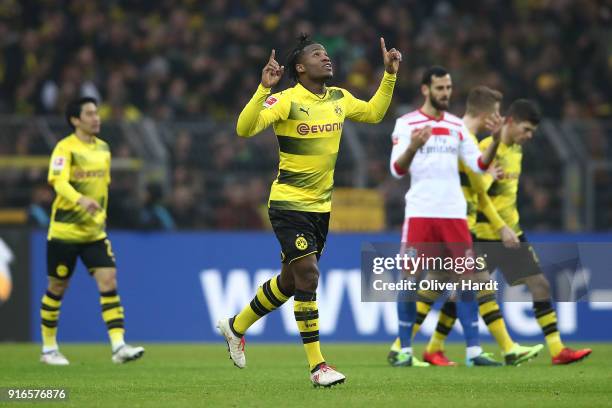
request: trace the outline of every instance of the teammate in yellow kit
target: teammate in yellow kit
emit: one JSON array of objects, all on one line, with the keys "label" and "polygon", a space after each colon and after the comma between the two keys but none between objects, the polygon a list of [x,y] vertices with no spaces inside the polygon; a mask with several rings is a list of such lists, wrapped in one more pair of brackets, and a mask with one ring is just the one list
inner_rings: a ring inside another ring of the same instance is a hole
[{"label": "teammate in yellow kit", "polygon": [[[528,244],[520,226],[517,205],[518,185],[522,167],[522,145],[532,138],[540,120],[540,113],[536,105],[528,100],[520,99],[513,102],[508,110],[505,124],[502,130],[501,141],[495,161],[502,171],[502,176],[496,180],[491,175],[485,176],[485,188],[496,210],[503,220],[514,232],[522,244],[517,248],[508,248],[499,244],[501,239],[499,232],[483,214],[477,213],[474,231],[476,238],[476,247],[479,253],[487,257],[487,264],[490,271],[499,269],[510,285],[525,284],[532,295],[534,314],[542,330],[554,364],[567,364],[582,360],[591,353],[591,349],[574,350],[564,345],[557,327],[557,318],[552,303],[550,285],[542,271],[533,248]],[[482,149],[492,142],[490,137],[482,140],[480,144]]]},{"label": "teammate in yellow kit", "polygon": [[280,161],[278,176],[272,185],[269,202],[269,218],[282,250],[281,254],[282,266],[281,274],[264,283],[248,306],[233,318],[220,320],[218,326],[227,341],[231,359],[240,368],[246,366],[243,335],[254,322],[283,304],[289,297],[294,296],[294,313],[308,359],[312,381],[315,386],[329,386],[344,382],[345,376],[327,365],[320,351],[318,317],[316,294],[319,272],[317,264],[327,236],[333,186],[333,176],[344,120],[349,119],[361,122],[376,123],[382,120],[390,104],[401,55],[396,49],[386,50],[384,39],[380,39],[385,71],[379,89],[368,102],[357,99],[347,90],[326,85],[333,75],[333,66],[324,46],[311,41],[304,34],[287,59],[287,68],[296,86],[270,96],[270,88],[278,83],[285,70],[276,60],[274,49],[263,71],[261,84],[241,113],[237,125],[237,135],[250,138],[272,124],[278,140]]},{"label": "teammate in yellow kit", "polygon": [[[467,223],[475,241],[474,230],[478,213],[481,220],[486,219],[496,233],[503,244],[508,247],[516,247],[519,242],[517,235],[504,221],[498,213],[491,199],[486,193],[485,180],[489,180],[491,176],[485,176],[474,173],[460,161],[459,168],[462,188],[467,204]],[[512,340],[508,332],[499,307],[496,300],[495,291],[489,290],[481,290],[476,295],[480,314],[502,351],[506,365],[518,365],[537,356],[543,346],[539,345],[530,347],[522,346]],[[476,134],[482,131],[482,124],[487,116],[493,114],[499,114],[502,95],[499,91],[483,86],[477,86],[471,90],[468,96],[466,110],[463,120],[471,138],[477,143]],[[457,314],[455,302],[447,301],[442,307],[437,326],[427,346],[424,356],[424,360],[434,365],[443,366],[457,365],[445,357],[444,352],[444,342],[455,322]],[[488,270],[474,274],[474,280],[488,281],[490,277]]]},{"label": "teammate in yellow kit", "polygon": [[79,257],[96,281],[100,294],[102,317],[106,324],[112,348],[112,362],[122,363],[140,358],[144,352],[144,348],[130,346],[124,342],[124,313],[117,290],[115,259],[105,228],[111,156],[109,146],[97,136],[100,130],[100,121],[96,99],[85,97],[71,102],[67,107],[66,119],[75,132],[58,142],[52,154],[48,176],[48,180],[57,194],[53,204],[47,244],[47,270],[49,283],[41,305],[41,324],[43,346],[41,362],[53,365],[69,365],[68,360],[59,351],[56,339],[57,329],[62,298]]}]

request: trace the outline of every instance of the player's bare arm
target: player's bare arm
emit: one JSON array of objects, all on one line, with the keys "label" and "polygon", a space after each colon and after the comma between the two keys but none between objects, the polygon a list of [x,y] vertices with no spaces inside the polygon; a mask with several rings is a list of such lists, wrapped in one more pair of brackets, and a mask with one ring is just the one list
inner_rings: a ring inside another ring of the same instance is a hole
[{"label": "player's bare arm", "polygon": [[411,134],[411,141],[409,146],[404,152],[398,159],[395,164],[400,170],[406,171],[409,167],[417,152],[421,147],[425,145],[431,136],[431,129],[430,125],[420,129],[414,129]]},{"label": "player's bare arm", "polygon": [[266,88],[271,88],[278,84],[284,72],[284,66],[282,66],[276,61],[275,56],[275,51],[276,50],[272,49],[271,54],[267,63],[264,67],[262,71],[261,84]]},{"label": "player's bare arm", "polygon": [[380,41],[381,49],[383,57],[384,64],[386,72],[390,74],[396,74],[399,69],[399,64],[402,60],[402,54],[397,49],[393,48],[391,50],[387,51],[384,38],[381,36]]},{"label": "player's bare arm", "polygon": [[81,196],[77,202],[81,207],[91,215],[95,215],[97,211],[101,210],[101,207],[97,201],[89,197],[85,196]]},{"label": "player's bare arm", "polygon": [[516,234],[508,225],[504,225],[499,231],[500,237],[503,244],[506,248],[518,248],[520,245],[520,241]]},{"label": "player's bare arm", "polygon": [[241,112],[236,123],[236,132],[238,136],[245,137],[251,137],[257,134],[275,121],[276,119],[268,117],[264,118],[261,114],[264,107],[264,101],[269,97],[270,89],[278,84],[284,72],[284,66],[282,66],[275,60],[275,51],[273,48],[268,60],[262,70],[260,85],[250,101],[246,105]]},{"label": "player's bare arm", "polygon": [[499,180],[503,178],[504,174],[504,172],[500,165],[495,161],[489,166],[489,167],[486,172],[492,176],[494,180]]},{"label": "player's bare arm", "polygon": [[487,118],[485,123],[487,130],[491,132],[493,142],[486,148],[481,157],[482,164],[486,167],[490,165],[495,157],[501,138],[501,132],[504,122],[504,118],[497,113],[493,113],[489,118]]}]

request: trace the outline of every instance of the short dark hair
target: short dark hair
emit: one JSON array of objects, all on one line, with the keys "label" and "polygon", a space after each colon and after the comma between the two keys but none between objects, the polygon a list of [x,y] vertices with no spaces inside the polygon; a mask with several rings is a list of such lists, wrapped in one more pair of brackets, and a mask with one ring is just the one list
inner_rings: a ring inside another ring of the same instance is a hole
[{"label": "short dark hair", "polygon": [[472,115],[477,115],[483,113],[488,113],[492,111],[493,105],[497,102],[501,103],[503,97],[502,93],[486,86],[481,85],[471,89],[467,98],[466,113]]},{"label": "short dark hair", "polygon": [[98,107],[98,102],[95,98],[91,97],[80,97],[69,102],[66,108],[65,116],[69,126],[74,130],[75,128],[71,121],[71,118],[79,118],[82,110],[82,106],[87,103],[92,103]]},{"label": "short dark hair", "polygon": [[435,65],[437,66],[432,66],[426,69],[422,76],[421,85],[427,85],[427,86],[431,85],[432,81],[432,77],[442,77],[448,75],[449,73],[444,67]]},{"label": "short dark hair", "polygon": [[511,117],[517,122],[522,122],[527,121],[534,125],[538,125],[541,119],[541,113],[539,108],[537,104],[533,101],[526,99],[518,99],[513,102],[510,106],[506,115],[507,117]]},{"label": "short dark hair", "polygon": [[298,73],[295,66],[299,63],[299,59],[303,52],[304,48],[311,45],[316,43],[310,39],[310,36],[306,33],[301,33],[298,38],[298,42],[296,46],[289,53],[286,60],[286,66],[289,72],[290,77],[296,82],[298,81]]}]

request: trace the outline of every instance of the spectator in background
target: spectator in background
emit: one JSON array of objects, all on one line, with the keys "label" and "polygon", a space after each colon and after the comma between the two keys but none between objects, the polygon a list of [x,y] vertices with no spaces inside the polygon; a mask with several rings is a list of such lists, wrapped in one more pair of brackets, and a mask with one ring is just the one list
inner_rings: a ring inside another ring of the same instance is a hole
[{"label": "spectator in background", "polygon": [[[216,214],[216,228],[224,230],[236,230],[263,229],[263,224],[261,214],[258,207],[260,201],[255,201],[256,197],[249,195],[249,189],[245,183],[235,180],[231,180],[226,183],[222,196],[224,200],[223,204]],[[257,190],[257,186],[253,185],[250,192]]]},{"label": "spectator in background", "polygon": [[[173,120],[168,144],[171,174],[167,199],[169,216],[179,215],[176,228],[193,227],[261,228],[254,215],[267,198],[258,193],[262,185],[267,189],[274,177],[278,148],[274,137],[261,137],[244,144],[222,126],[233,122],[259,81],[259,63],[273,47],[282,54],[300,31],[311,32],[337,62],[335,84],[349,88],[358,96],[371,96],[378,75],[378,50],[371,45],[381,33],[409,57],[397,82],[393,105],[405,112],[421,98],[417,90],[423,67],[438,62],[448,66],[459,80],[454,92],[460,102],[473,85],[484,84],[503,91],[509,101],[523,96],[537,99],[549,117],[577,121],[591,118],[606,119],[612,116],[609,42],[612,14],[606,0],[578,1],[524,1],[504,2],[456,0],[422,1],[320,0],[285,2],[266,0],[255,2],[177,0],[172,2],[86,2],[50,0],[43,2],[24,1],[0,3],[0,113],[27,115],[61,113],[67,100],[83,94],[101,97],[100,113],[103,119],[129,123],[149,118],[162,122]],[[171,224],[163,213],[165,199],[157,187],[152,187],[139,199],[133,186],[140,185],[134,175],[115,172],[109,211],[109,225],[124,228]],[[362,139],[368,160],[367,187],[380,189],[386,201],[389,228],[402,224],[403,200],[394,181],[385,176],[388,145],[377,136]],[[559,181],[536,177],[523,199],[527,222],[542,228],[559,228],[560,194],[552,188]],[[30,194],[45,176],[36,170],[6,169],[0,179],[3,190],[12,192],[0,197],[2,206],[39,205]],[[41,130],[33,123],[18,130],[0,129],[0,155],[35,155],[48,153],[40,139]],[[588,152],[597,158],[609,158],[612,144],[603,129],[587,129],[582,135]],[[130,140],[117,138],[123,131],[108,124],[105,131],[115,158],[131,158],[142,151]],[[354,184],[352,155],[338,157],[337,185]],[[183,127],[182,120],[213,121],[220,124],[211,128]],[[609,173],[597,173],[597,186],[609,185]],[[241,209],[250,215],[233,219],[227,208]],[[454,113],[464,113],[459,102],[453,106]],[[610,197],[603,197],[600,206],[610,202]],[[189,213],[200,218],[189,221]],[[235,191],[229,188],[238,179]]]},{"label": "spectator in background", "polygon": [[38,227],[45,228],[49,226],[51,210],[54,197],[53,191],[49,185],[45,183],[46,184],[39,184],[32,189],[32,196],[28,211],[28,224]]},{"label": "spectator in background", "polygon": [[171,197],[169,210],[177,228],[182,229],[200,229],[210,227],[207,223],[207,215],[204,208],[201,208],[196,201],[194,191],[185,185],[179,185],[173,189]]},{"label": "spectator in background", "polygon": [[202,158],[197,156],[197,153],[194,149],[193,142],[193,138],[190,132],[185,129],[179,129],[176,133],[174,141],[174,146],[172,146],[172,163],[174,167],[181,166],[190,167],[198,165]]},{"label": "spectator in background", "polygon": [[166,230],[171,230],[176,228],[176,224],[171,214],[164,204],[162,185],[153,183],[148,185],[145,191],[139,215],[139,228],[150,230],[157,230],[161,229]]},{"label": "spectator in background", "polygon": [[[203,2],[180,0],[170,3],[113,2],[73,3],[71,7],[62,7],[63,2],[53,1],[16,4],[11,17],[0,22],[0,51],[5,62],[0,77],[0,88],[7,101],[0,106],[3,112],[36,113],[57,112],[67,98],[79,93],[100,97],[114,116],[132,120],[141,114],[163,120],[194,115],[194,105],[218,119],[231,119],[244,103],[257,80],[256,70],[244,72],[244,67],[256,66],[270,48],[285,50],[299,31],[311,32],[341,64],[336,69],[338,83],[353,89],[358,97],[372,92],[367,88],[377,74],[370,43],[381,34],[391,43],[398,44],[411,56],[404,70],[415,75],[405,76],[398,85],[396,103],[410,103],[416,95],[418,68],[436,63],[445,63],[461,80],[455,92],[460,100],[470,86],[481,83],[500,89],[511,99],[520,96],[535,97],[552,117],[561,117],[564,104],[570,97],[585,105],[584,116],[610,117],[610,102],[603,96],[611,93],[608,47],[612,15],[605,0],[550,2],[422,1],[335,1],[332,6],[322,0],[303,2],[279,2],[275,0],[256,2],[233,2],[226,0]],[[530,89],[533,95],[517,95]]]}]

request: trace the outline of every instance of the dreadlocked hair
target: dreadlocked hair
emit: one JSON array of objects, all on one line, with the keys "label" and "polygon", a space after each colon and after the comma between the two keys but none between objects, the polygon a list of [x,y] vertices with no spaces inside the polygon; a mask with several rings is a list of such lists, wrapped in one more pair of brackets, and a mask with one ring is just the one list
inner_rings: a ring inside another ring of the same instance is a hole
[{"label": "dreadlocked hair", "polygon": [[295,65],[299,63],[299,59],[305,47],[315,43],[310,38],[310,36],[306,33],[301,33],[298,38],[298,42],[294,49],[288,54],[285,65],[288,69],[291,78],[296,82],[298,81],[298,73]]}]

